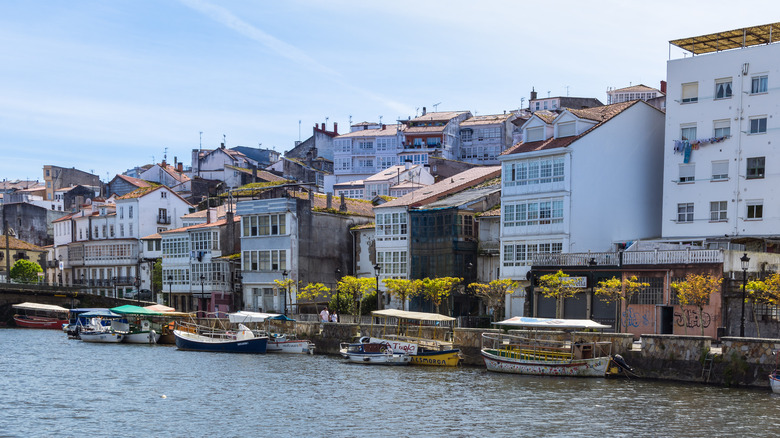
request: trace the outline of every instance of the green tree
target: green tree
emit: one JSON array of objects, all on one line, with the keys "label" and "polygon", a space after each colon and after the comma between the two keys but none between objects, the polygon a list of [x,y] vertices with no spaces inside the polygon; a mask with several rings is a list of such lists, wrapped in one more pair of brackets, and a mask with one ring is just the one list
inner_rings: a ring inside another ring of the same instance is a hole
[{"label": "green tree", "polygon": [[748,282],[745,288],[752,302],[752,309],[758,337],[760,337],[760,328],[755,313],[755,304],[762,304],[772,306],[777,306],[780,302],[780,274],[774,273],[764,280],[755,280]]},{"label": "green tree", "polygon": [[296,302],[300,302],[302,300],[306,300],[314,302],[315,307],[315,311],[319,311],[316,301],[317,301],[317,298],[326,296],[330,292],[330,288],[321,283],[309,283],[303,288],[298,290],[296,298]]},{"label": "green tree", "polygon": [[363,301],[367,299],[373,292],[375,298],[376,288],[375,279],[370,277],[364,277],[360,278],[352,276],[344,276],[338,281],[337,288],[340,298],[345,299],[341,306],[346,306],[347,314],[362,314]]},{"label": "green tree", "polygon": [[440,305],[442,301],[450,296],[453,287],[463,281],[463,278],[453,277],[442,277],[438,278],[424,278],[422,281],[421,295],[434,305],[437,313],[440,311]]},{"label": "green tree", "polygon": [[[274,282],[277,286],[288,298],[284,301],[288,304],[292,304],[292,295],[294,290],[297,296],[297,286],[295,281],[291,278],[286,278],[283,280],[274,279]],[[283,309],[283,313],[287,313],[286,304],[285,305],[285,309]]]},{"label": "green tree", "polygon": [[628,310],[630,303],[632,297],[644,287],[649,287],[649,283],[643,282],[639,282],[636,276],[632,276],[622,280],[615,277],[598,282],[598,286],[595,290],[595,294],[603,301],[609,303],[618,302],[616,309],[616,325],[618,332],[621,331],[620,314],[622,306],[622,302],[626,302],[626,310]]},{"label": "green tree", "polygon": [[506,296],[513,293],[518,288],[519,284],[511,279],[502,279],[500,280],[494,280],[487,284],[481,283],[472,283],[468,286],[474,294],[482,298],[487,308],[492,309],[492,322],[497,321],[502,310],[505,304]]},{"label": "green tree", "polygon": [[387,290],[390,295],[399,299],[402,304],[402,310],[406,310],[406,302],[408,298],[411,298],[420,294],[422,286],[422,280],[398,279],[385,279],[383,282]]},{"label": "green tree", "polygon": [[19,282],[30,283],[35,283],[39,282],[39,278],[38,273],[44,272],[38,263],[23,259],[19,259],[14,264],[9,273],[11,279]]},{"label": "green tree", "polygon": [[556,318],[562,318],[562,306],[564,298],[571,297],[584,290],[584,288],[575,287],[576,279],[569,277],[560,270],[552,274],[547,274],[539,278],[539,288],[545,298],[554,298],[556,301]]},{"label": "green tree", "polygon": [[152,290],[156,293],[165,292],[161,289],[163,288],[162,277],[162,263],[160,259],[156,259],[152,267],[152,276],[151,280],[152,284]]},{"label": "green tree", "polygon": [[691,305],[699,309],[699,323],[701,330],[701,335],[704,336],[703,307],[709,303],[710,297],[713,293],[719,290],[723,279],[709,274],[688,274],[684,281],[672,283],[672,287],[676,292],[681,306]]}]

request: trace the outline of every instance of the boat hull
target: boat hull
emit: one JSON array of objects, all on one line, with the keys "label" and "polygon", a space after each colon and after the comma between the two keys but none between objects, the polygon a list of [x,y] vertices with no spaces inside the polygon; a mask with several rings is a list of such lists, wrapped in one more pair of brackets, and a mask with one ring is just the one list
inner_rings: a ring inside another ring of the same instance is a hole
[{"label": "boat hull", "polygon": [[448,350],[432,352],[419,352],[416,354],[410,356],[412,365],[434,366],[457,366],[460,360],[459,350],[455,349],[453,350]]},{"label": "boat hull", "polygon": [[176,347],[181,350],[233,353],[264,354],[267,350],[268,337],[259,337],[237,340],[220,340],[176,330],[174,332]]},{"label": "boat hull", "polygon": [[55,329],[62,330],[64,325],[67,325],[70,321],[56,318],[30,316],[14,315],[13,319],[17,327],[43,329]]},{"label": "boat hull", "polygon": [[506,373],[532,375],[549,376],[603,377],[605,376],[611,358],[607,356],[589,359],[577,359],[568,361],[553,362],[549,361],[522,359],[516,359],[509,357],[504,357],[497,354],[497,350],[482,350],[482,356],[489,371]]},{"label": "boat hull", "polygon": [[120,333],[110,332],[81,332],[79,335],[81,340],[85,342],[100,343],[119,343],[124,339],[124,335]]},{"label": "boat hull", "polygon": [[773,393],[780,393],[780,374],[776,373],[774,373],[769,375],[770,384],[771,390],[772,388]]},{"label": "boat hull", "polygon": [[141,344],[155,344],[160,340],[160,335],[154,331],[144,331],[146,332],[127,333],[124,337],[124,342],[128,343]]},{"label": "boat hull", "polygon": [[408,365],[411,361],[411,356],[405,354],[401,354],[393,353],[395,354],[371,353],[366,354],[348,353],[343,353],[348,362],[370,365]]},{"label": "boat hull", "polygon": [[267,352],[271,353],[304,354],[313,353],[313,344],[312,346],[308,340],[273,341],[269,340],[267,346]]}]

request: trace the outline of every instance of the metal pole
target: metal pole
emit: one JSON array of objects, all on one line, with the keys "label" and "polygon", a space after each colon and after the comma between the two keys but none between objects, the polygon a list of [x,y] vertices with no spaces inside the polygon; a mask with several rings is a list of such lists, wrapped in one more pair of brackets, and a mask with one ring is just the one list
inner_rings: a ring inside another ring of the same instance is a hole
[{"label": "metal pole", "polygon": [[740,337],[744,337],[745,319],[745,310],[746,288],[746,275],[747,269],[743,269],[743,280],[742,295],[741,316],[740,333]]}]

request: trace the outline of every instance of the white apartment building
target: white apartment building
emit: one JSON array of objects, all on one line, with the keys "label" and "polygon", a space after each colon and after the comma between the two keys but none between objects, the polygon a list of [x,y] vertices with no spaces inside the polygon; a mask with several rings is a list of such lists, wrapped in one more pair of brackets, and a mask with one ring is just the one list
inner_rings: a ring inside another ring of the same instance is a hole
[{"label": "white apartment building", "polygon": [[[502,161],[501,278],[509,278],[527,285],[526,276],[536,255],[548,253],[607,251],[629,240],[658,237],[661,230],[660,220],[663,131],[664,114],[641,100],[580,110],[562,110],[555,118],[548,112],[535,113],[523,126],[525,142],[515,145],[498,158]],[[512,309],[522,310],[522,306],[512,305]]]},{"label": "white apartment building", "polygon": [[[780,154],[776,149],[780,136],[780,85],[780,44],[771,44],[772,28],[766,25],[673,41],[669,42],[691,52],[694,56],[667,61],[667,111],[664,150],[664,188],[662,237],[669,240],[690,242],[715,248],[726,247],[764,251],[778,248],[774,240],[780,232],[780,197],[777,190],[780,185]],[[780,30],[775,24],[774,31],[776,41]]]},{"label": "white apartment building", "polygon": [[332,176],[328,175],[325,179],[325,191],[333,193],[335,185],[364,179],[398,164],[402,164],[399,160],[399,153],[402,149],[403,136],[402,125],[398,124],[393,125],[375,124],[364,122],[351,126],[351,132],[337,136],[334,140],[334,170]]},{"label": "white apartment building", "polygon": [[513,144],[513,122],[518,116],[512,113],[496,115],[484,115],[474,116],[460,122],[460,160],[470,163],[484,165],[495,165],[499,164],[497,156]]}]

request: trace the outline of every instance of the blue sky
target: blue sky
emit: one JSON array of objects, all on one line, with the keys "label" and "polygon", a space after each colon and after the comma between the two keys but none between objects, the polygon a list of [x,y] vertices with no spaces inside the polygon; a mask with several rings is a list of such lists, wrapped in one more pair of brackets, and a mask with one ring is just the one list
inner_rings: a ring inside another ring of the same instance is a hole
[{"label": "blue sky", "polygon": [[[458,1],[237,1],[166,0],[56,1],[2,0],[0,10],[0,179],[42,179],[42,165],[49,164],[91,171],[106,179],[135,166],[162,161],[166,148],[169,163],[176,157],[189,165],[192,149],[197,149],[202,135],[203,148],[217,147],[225,135],[228,147],[240,145],[290,150],[296,140],[310,137],[314,123],[337,122],[341,133],[347,131],[349,121],[392,121],[414,115],[423,107],[493,114],[518,108],[534,86],[539,95],[594,97],[606,102],[606,88],[642,83],[658,88],[665,75],[671,39],[779,21],[780,16],[760,17],[778,9],[773,2],[741,1],[670,1],[638,2],[627,0],[582,2]],[[683,55],[674,47],[672,59]]]}]

